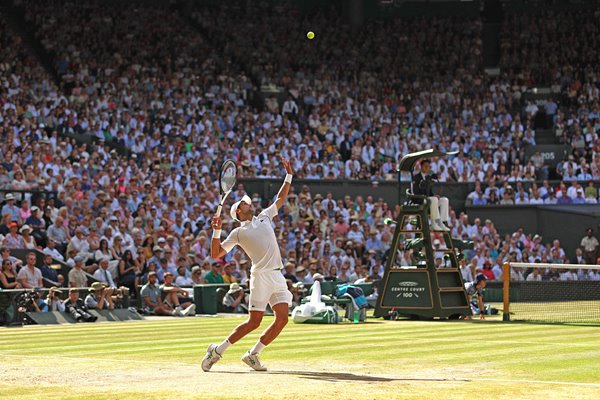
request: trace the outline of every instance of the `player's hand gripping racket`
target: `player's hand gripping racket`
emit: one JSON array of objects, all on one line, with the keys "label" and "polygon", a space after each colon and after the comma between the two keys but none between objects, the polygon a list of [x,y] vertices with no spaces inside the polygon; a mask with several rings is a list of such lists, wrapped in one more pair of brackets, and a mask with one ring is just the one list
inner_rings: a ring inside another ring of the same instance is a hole
[{"label": "player's hand gripping racket", "polygon": [[222,205],[229,195],[233,189],[236,183],[236,179],[237,169],[235,162],[232,160],[225,160],[220,170],[219,181],[220,188],[221,192],[221,196],[219,205],[215,214],[215,217],[220,217],[222,209]]}]

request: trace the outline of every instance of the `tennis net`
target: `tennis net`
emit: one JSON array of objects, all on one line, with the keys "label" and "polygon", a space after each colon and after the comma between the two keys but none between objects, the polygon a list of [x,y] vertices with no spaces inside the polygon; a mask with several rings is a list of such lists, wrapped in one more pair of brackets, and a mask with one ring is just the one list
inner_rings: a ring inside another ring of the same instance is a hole
[{"label": "tennis net", "polygon": [[600,324],[600,266],[596,265],[524,263],[505,263],[503,267],[503,276],[504,320],[556,323],[573,323]]}]

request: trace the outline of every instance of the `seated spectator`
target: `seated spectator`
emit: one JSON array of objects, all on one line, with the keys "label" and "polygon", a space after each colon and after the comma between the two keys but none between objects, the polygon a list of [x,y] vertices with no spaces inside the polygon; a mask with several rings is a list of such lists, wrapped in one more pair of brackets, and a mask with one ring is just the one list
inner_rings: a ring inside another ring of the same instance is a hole
[{"label": "seated spectator", "polygon": [[74,259],[75,263],[73,267],[69,272],[68,277],[68,281],[69,287],[73,288],[77,288],[88,287],[88,282],[86,274],[83,268],[83,257],[77,255]]},{"label": "seated spectator", "polygon": [[23,222],[20,219],[19,208],[15,204],[15,197],[12,193],[8,193],[5,197],[5,204],[2,208],[1,212],[2,216],[9,214],[10,216],[10,221],[19,224]]},{"label": "seated spectator", "polygon": [[21,289],[22,287],[21,283],[17,280],[17,276],[14,272],[12,266],[12,261],[8,259],[5,259],[0,262],[2,262],[0,272],[0,289]]},{"label": "seated spectator", "polygon": [[225,312],[242,313],[248,313],[248,308],[247,303],[246,294],[242,287],[237,283],[231,283],[229,290],[225,296],[222,301],[225,311]]},{"label": "seated spectator", "polygon": [[141,288],[140,294],[143,302],[142,306],[145,313],[149,314],[179,316],[179,314],[170,306],[162,300],[161,289],[157,286],[158,278],[156,272],[152,271],[148,273],[148,282]]},{"label": "seated spectator", "polygon": [[189,292],[177,286],[174,282],[174,277],[172,273],[166,272],[164,278],[164,284],[160,286],[160,288],[164,297],[164,302],[172,308],[178,316],[195,316],[195,306],[189,296]]},{"label": "seated spectator", "polygon": [[234,265],[231,263],[226,263],[224,267],[223,268],[223,280],[225,284],[237,283],[237,278],[233,275],[234,269]]},{"label": "seated spectator", "polygon": [[106,287],[111,288],[117,288],[111,274],[108,269],[109,269],[109,261],[106,257],[99,260],[99,268],[94,272],[93,276],[96,281],[103,283]]},{"label": "seated spectator", "polygon": [[221,284],[225,283],[223,277],[222,273],[221,275],[222,266],[221,262],[217,261],[216,261],[212,263],[211,267],[211,271],[204,276],[204,278],[208,283],[217,284]]},{"label": "seated spectator", "polygon": [[[198,265],[194,265],[196,266],[193,266],[191,271],[193,284],[190,286],[193,286],[201,284],[206,284],[207,282],[202,276],[202,270],[200,266]],[[179,286],[183,286],[185,285],[181,285]]]},{"label": "seated spectator", "polygon": [[[138,260],[134,259],[133,254],[131,250],[126,250],[123,255],[122,259],[119,261],[118,270],[118,281],[121,286],[128,288],[129,292],[133,294],[137,292],[138,275],[142,272]],[[107,271],[110,266],[110,262],[105,256],[104,258]],[[114,284],[109,286],[114,287]],[[100,266],[102,267],[102,262]]]},{"label": "seated spectator", "polygon": [[20,284],[22,288],[26,289],[43,288],[42,278],[42,274],[39,268],[36,267],[36,257],[35,253],[28,253],[26,259],[26,265],[21,268],[17,276],[17,280]]},{"label": "seated spectator", "polygon": [[33,250],[37,248],[37,244],[35,239],[31,234],[32,230],[30,226],[26,224],[19,229],[19,233],[21,234],[23,240],[24,246],[23,248],[31,250]]},{"label": "seated spectator", "polygon": [[[186,269],[185,265],[180,265],[178,268],[177,272],[178,274],[175,280],[176,285],[180,287],[194,287],[193,272],[191,276],[186,276]],[[198,269],[199,271],[199,266]]]},{"label": "seated spectator", "polygon": [[47,241],[47,246],[43,251],[44,253],[49,255],[53,258],[61,261],[65,261],[64,257],[60,252],[55,246],[55,242],[52,239],[48,238]]},{"label": "seated spectator", "polygon": [[16,222],[12,222],[8,224],[9,229],[9,233],[5,237],[3,242],[3,246],[9,249],[25,249],[25,243],[22,236],[18,234],[18,226]]},{"label": "seated spectator", "polygon": [[49,254],[44,254],[44,260],[43,264],[40,268],[43,278],[50,280],[52,282],[58,282],[58,275],[59,275],[57,271],[51,267],[52,263],[52,258]]},{"label": "seated spectator", "polygon": [[47,232],[48,238],[53,240],[56,247],[61,253],[65,253],[67,250],[67,246],[69,243],[69,234],[65,228],[64,221],[62,217],[58,216],[52,225],[49,226]]}]

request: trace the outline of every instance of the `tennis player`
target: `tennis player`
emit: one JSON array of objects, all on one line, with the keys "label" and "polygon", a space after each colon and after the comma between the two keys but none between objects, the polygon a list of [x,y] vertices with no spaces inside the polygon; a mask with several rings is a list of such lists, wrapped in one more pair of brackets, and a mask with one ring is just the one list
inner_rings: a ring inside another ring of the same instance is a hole
[{"label": "tennis player", "polygon": [[288,309],[292,302],[292,296],[281,271],[283,267],[279,248],[271,221],[277,214],[280,207],[285,203],[292,182],[292,170],[288,160],[282,159],[287,174],[275,202],[255,217],[250,198],[246,195],[232,206],[230,213],[233,218],[241,223],[240,227],[235,228],[222,243],[220,239],[222,223],[221,218],[214,217],[212,221],[213,233],[211,245],[211,258],[221,258],[238,244],[250,258],[252,262],[250,281],[249,312],[248,320],[236,327],[230,335],[220,345],[210,344],[202,363],[203,371],[208,372],[215,363],[219,361],[229,346],[235,343],[260,326],[267,304],[270,304],[276,318],[262,334],[256,344],[242,356],[242,361],[257,371],[267,371],[266,367],[260,362],[259,353],[277,337],[288,322]]}]

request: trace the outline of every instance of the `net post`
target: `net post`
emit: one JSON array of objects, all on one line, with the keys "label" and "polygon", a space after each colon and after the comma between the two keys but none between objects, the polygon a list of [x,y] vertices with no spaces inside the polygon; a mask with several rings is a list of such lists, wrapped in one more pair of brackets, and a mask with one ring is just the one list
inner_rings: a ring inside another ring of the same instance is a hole
[{"label": "net post", "polygon": [[510,265],[507,261],[503,265],[503,275],[502,273],[503,281],[503,321],[510,321],[510,309],[509,311],[510,303],[509,299],[510,285]]}]

